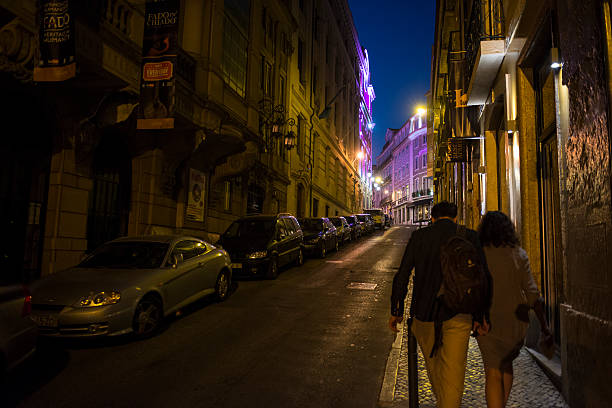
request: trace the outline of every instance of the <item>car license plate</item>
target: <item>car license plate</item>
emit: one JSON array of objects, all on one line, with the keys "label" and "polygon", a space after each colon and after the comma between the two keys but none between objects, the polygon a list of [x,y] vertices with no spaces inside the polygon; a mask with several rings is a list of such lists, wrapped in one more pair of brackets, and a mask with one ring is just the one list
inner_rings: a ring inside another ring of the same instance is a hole
[{"label": "car license plate", "polygon": [[242,264],[240,263],[232,263],[231,265],[232,269],[242,269]]},{"label": "car license plate", "polygon": [[42,327],[52,327],[54,328],[58,326],[58,320],[57,316],[53,315],[31,315],[32,320],[39,326]]}]

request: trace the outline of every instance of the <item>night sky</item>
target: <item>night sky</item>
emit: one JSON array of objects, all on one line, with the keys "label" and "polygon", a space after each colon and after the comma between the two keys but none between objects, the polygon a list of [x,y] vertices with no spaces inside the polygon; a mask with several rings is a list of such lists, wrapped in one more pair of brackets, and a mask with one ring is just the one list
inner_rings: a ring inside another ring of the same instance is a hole
[{"label": "night sky", "polygon": [[417,1],[413,0],[348,0],[358,32],[361,45],[368,50],[372,75],[372,81],[376,95],[373,107],[373,119],[376,124],[374,131],[373,144],[374,157],[380,154],[384,141],[386,128],[398,128],[415,112],[418,105],[426,106],[425,93],[429,90],[431,59],[431,48],[434,42],[435,10],[435,1],[428,0]]}]

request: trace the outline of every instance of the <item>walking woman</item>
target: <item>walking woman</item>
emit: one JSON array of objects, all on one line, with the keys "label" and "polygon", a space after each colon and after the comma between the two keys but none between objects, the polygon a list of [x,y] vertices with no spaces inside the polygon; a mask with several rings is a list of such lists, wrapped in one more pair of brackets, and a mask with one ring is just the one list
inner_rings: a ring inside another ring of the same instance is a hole
[{"label": "walking woman", "polygon": [[543,341],[551,348],[553,339],[544,315],[543,302],[532,276],[528,257],[524,249],[520,247],[518,238],[511,220],[503,212],[494,211],[485,213],[478,230],[480,241],[484,249],[488,266],[493,282],[493,295],[490,313],[491,328],[488,334],[477,338],[484,362],[486,382],[485,389],[488,408],[506,407],[513,380],[513,371],[512,362],[518,356],[524,341],[529,320],[528,315],[529,308],[533,308],[540,323]]}]

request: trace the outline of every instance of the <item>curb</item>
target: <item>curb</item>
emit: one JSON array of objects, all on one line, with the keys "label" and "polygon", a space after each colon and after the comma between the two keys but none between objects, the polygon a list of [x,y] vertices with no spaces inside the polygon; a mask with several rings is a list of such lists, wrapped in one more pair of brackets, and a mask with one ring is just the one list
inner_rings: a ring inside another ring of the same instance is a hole
[{"label": "curb", "polygon": [[388,406],[393,403],[394,399],[395,389],[399,364],[400,354],[405,327],[406,327],[403,320],[398,326],[399,331],[396,335],[395,339],[388,357],[385,370],[385,374],[379,396],[379,403],[382,406]]}]

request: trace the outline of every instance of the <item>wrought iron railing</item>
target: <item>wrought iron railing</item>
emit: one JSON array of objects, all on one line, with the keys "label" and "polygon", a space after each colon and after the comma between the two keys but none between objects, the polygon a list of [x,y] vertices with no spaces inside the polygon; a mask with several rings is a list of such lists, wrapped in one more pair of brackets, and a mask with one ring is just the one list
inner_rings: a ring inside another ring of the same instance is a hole
[{"label": "wrought iron railing", "polygon": [[432,189],[421,189],[423,190],[418,190],[413,192],[412,195],[413,198],[415,198],[427,196],[431,196],[433,193]]},{"label": "wrought iron railing", "polygon": [[465,43],[466,53],[469,69],[468,76],[468,83],[472,74],[481,41],[499,40],[505,38],[504,27],[503,0],[473,0],[468,29],[466,34]]}]

